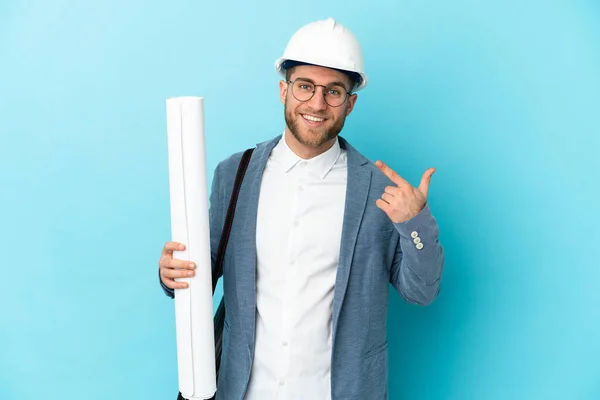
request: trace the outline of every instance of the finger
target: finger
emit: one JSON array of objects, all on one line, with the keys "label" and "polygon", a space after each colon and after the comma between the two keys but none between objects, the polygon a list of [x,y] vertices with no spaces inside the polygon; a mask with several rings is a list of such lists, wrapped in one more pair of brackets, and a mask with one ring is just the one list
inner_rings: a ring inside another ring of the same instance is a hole
[{"label": "finger", "polygon": [[173,269],[185,269],[192,270],[196,268],[196,267],[195,263],[189,261],[164,257],[162,261],[161,266],[162,268]]},{"label": "finger", "polygon": [[178,282],[173,279],[167,278],[163,278],[162,281],[165,285],[166,286],[171,289],[183,289],[188,287],[189,285],[185,282]]},{"label": "finger", "polygon": [[394,171],[388,166],[384,163],[382,161],[378,160],[375,165],[393,182],[398,185],[409,185],[409,183],[401,177]]},{"label": "finger", "polygon": [[189,278],[194,276],[195,272],[195,271],[188,270],[168,269],[163,269],[162,272],[162,276],[166,278],[172,278],[170,279],[179,278]]},{"label": "finger", "polygon": [[391,204],[395,201],[396,198],[393,196],[387,193],[384,193],[382,196],[382,198],[386,203]]},{"label": "finger", "polygon": [[391,205],[385,201],[381,199],[378,199],[376,202],[377,207],[386,212],[386,214],[390,212],[391,210]]},{"label": "finger", "polygon": [[432,175],[435,173],[436,169],[434,168],[428,168],[423,175],[418,189],[423,193],[426,198],[428,195],[428,190]]},{"label": "finger", "polygon": [[166,243],[163,249],[163,255],[170,254],[171,254],[175,251],[181,251],[185,249],[185,245],[183,243],[171,241]]},{"label": "finger", "polygon": [[387,186],[384,190],[385,192],[394,197],[399,197],[403,195],[403,192],[401,188],[392,186]]}]

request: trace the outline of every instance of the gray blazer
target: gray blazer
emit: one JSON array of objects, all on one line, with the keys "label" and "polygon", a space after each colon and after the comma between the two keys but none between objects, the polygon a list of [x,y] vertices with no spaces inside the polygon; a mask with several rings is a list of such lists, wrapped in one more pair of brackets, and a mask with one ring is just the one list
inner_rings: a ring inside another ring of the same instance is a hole
[{"label": "gray blazer", "polygon": [[[350,145],[345,139],[339,137],[341,147],[347,151],[348,179],[340,256],[335,285],[332,319],[331,399],[388,399],[388,357],[386,331],[386,318],[390,283],[407,302],[422,305],[429,305],[439,293],[444,261],[444,253],[438,237],[439,233],[438,225],[427,204],[419,214],[406,222],[395,224],[375,204],[387,185],[395,185],[371,162]],[[255,284],[256,270],[256,220],[261,178],[270,153],[281,136],[258,144],[252,156],[239,196],[236,213],[223,266],[223,297],[226,307],[221,366],[217,390],[217,399],[243,399],[248,385],[254,353],[256,300]],[[235,176],[243,152],[239,152],[222,161],[215,170],[210,197],[210,230],[213,265]],[[418,249],[411,235],[418,235],[424,247]],[[173,291],[161,284],[166,294],[173,298]]]}]

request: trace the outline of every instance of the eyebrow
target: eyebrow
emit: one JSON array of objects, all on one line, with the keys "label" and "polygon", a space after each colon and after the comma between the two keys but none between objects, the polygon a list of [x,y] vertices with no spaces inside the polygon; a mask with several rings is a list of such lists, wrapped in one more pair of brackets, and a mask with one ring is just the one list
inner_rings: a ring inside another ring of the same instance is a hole
[{"label": "eyebrow", "polygon": [[[345,91],[349,91],[344,83],[339,81],[333,81],[335,82],[331,82],[324,86],[338,85],[344,87]],[[309,78],[301,77],[297,77],[296,80],[302,80],[315,84],[315,81]]]}]

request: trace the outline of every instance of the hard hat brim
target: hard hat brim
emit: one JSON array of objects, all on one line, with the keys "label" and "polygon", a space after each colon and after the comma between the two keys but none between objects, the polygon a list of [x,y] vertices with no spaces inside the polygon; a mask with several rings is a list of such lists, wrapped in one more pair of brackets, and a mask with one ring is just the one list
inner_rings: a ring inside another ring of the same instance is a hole
[{"label": "hard hat brim", "polygon": [[295,66],[304,65],[312,65],[321,67],[328,68],[341,72],[348,75],[356,84],[353,91],[358,91],[364,89],[367,85],[367,77],[364,72],[352,71],[345,69],[337,68],[333,66],[323,63],[305,62],[307,61],[294,60],[283,57],[281,57],[276,60],[275,64],[276,70],[282,77],[285,77],[286,71],[287,69]]}]

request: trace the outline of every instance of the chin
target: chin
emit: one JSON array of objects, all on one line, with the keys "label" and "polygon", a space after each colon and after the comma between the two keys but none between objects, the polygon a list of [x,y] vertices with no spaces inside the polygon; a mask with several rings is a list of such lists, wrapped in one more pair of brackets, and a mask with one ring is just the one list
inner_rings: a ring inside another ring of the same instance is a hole
[{"label": "chin", "polygon": [[335,138],[338,135],[331,135],[327,129],[322,129],[316,130],[310,129],[302,129],[298,136],[298,134],[294,134],[298,140],[298,141],[307,146],[314,148],[319,148],[325,143]]}]

